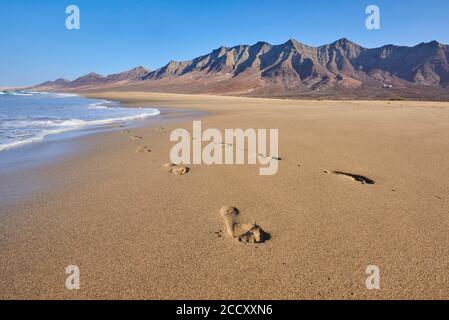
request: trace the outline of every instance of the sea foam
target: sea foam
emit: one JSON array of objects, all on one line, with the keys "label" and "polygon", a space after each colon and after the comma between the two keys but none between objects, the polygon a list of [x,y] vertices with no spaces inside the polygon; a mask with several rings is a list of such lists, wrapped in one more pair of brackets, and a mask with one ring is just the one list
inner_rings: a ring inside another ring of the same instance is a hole
[{"label": "sea foam", "polygon": [[48,136],[85,128],[140,120],[160,115],[160,110],[153,108],[122,108],[118,103],[106,100],[99,100],[87,99],[71,94],[65,94],[43,93],[22,91],[18,92],[3,92],[0,101],[0,151],[1,151],[44,140]]}]

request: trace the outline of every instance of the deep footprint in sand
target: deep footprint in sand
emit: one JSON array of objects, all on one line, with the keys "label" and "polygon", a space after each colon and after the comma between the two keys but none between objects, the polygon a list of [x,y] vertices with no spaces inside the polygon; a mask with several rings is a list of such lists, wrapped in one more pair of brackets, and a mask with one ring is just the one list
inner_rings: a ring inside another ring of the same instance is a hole
[{"label": "deep footprint in sand", "polygon": [[220,213],[224,221],[227,232],[232,238],[245,243],[262,243],[269,239],[269,235],[261,227],[254,223],[243,223],[239,221],[240,213],[238,209],[234,207],[230,206],[226,206],[221,208]]},{"label": "deep footprint in sand", "polygon": [[188,173],[191,170],[187,167],[181,166],[175,166],[170,170],[170,174],[171,173],[175,175],[179,175],[182,176]]},{"label": "deep footprint in sand", "polygon": [[127,129],[123,130],[122,129],[121,133],[126,133],[124,134],[131,133],[131,131]]},{"label": "deep footprint in sand", "polygon": [[367,184],[374,185],[375,183],[375,181],[371,179],[361,175],[354,174],[338,171],[329,171],[327,170],[323,173],[329,174],[346,177],[362,184]]},{"label": "deep footprint in sand", "polygon": [[174,175],[178,175],[182,176],[187,174],[190,170],[190,168],[181,165],[177,165],[172,163],[168,163],[164,165],[165,168],[169,168],[170,169],[170,173]]},{"label": "deep footprint in sand", "polygon": [[136,149],[136,153],[148,153],[152,152],[152,149],[150,147],[146,146],[141,146],[143,147],[140,147]]},{"label": "deep footprint in sand", "polygon": [[270,156],[263,154],[257,154],[257,156],[265,159],[271,161],[280,161],[284,159],[279,157],[274,156]]},{"label": "deep footprint in sand", "polygon": [[130,139],[133,140],[141,140],[144,138],[140,136],[131,136]]}]

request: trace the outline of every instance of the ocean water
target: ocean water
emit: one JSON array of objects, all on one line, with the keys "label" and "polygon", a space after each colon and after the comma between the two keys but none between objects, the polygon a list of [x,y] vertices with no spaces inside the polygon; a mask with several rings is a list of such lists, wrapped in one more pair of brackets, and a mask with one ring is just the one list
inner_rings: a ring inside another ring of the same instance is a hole
[{"label": "ocean water", "polygon": [[158,109],[150,108],[122,108],[119,103],[105,100],[88,99],[76,95],[66,94],[44,93],[25,91],[0,91],[0,153],[5,150],[16,148],[24,145],[41,141],[47,137],[84,128],[133,121],[158,116],[160,113]]}]

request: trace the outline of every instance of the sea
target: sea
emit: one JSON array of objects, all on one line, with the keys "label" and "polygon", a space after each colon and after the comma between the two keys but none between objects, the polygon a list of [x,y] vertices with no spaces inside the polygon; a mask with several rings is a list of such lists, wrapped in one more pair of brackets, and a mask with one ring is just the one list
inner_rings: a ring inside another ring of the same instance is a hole
[{"label": "sea", "polygon": [[132,108],[124,107],[119,103],[114,101],[91,99],[72,94],[38,92],[26,91],[0,91],[0,156],[3,151],[19,148],[31,144],[35,144],[70,131],[74,131],[89,128],[99,128],[109,125],[132,122],[159,116],[161,112],[155,108]]}]

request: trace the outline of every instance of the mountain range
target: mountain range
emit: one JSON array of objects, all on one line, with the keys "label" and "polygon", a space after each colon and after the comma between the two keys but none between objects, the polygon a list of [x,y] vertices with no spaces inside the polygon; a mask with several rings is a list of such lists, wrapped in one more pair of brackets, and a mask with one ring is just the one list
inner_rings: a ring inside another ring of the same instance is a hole
[{"label": "mountain range", "polygon": [[449,100],[449,46],[435,41],[419,44],[413,47],[390,45],[386,45],[379,48],[366,48],[344,38],[329,44],[317,47],[310,46],[292,39],[280,45],[273,45],[266,42],[259,42],[253,45],[242,45],[231,47],[221,47],[208,54],[186,61],[171,61],[166,65],[153,71],[140,66],[125,72],[104,76],[94,73],[90,73],[72,81],[61,79],[46,82],[32,88],[33,90],[74,92],[111,90],[233,95],[267,97],[358,99],[416,99]]}]

